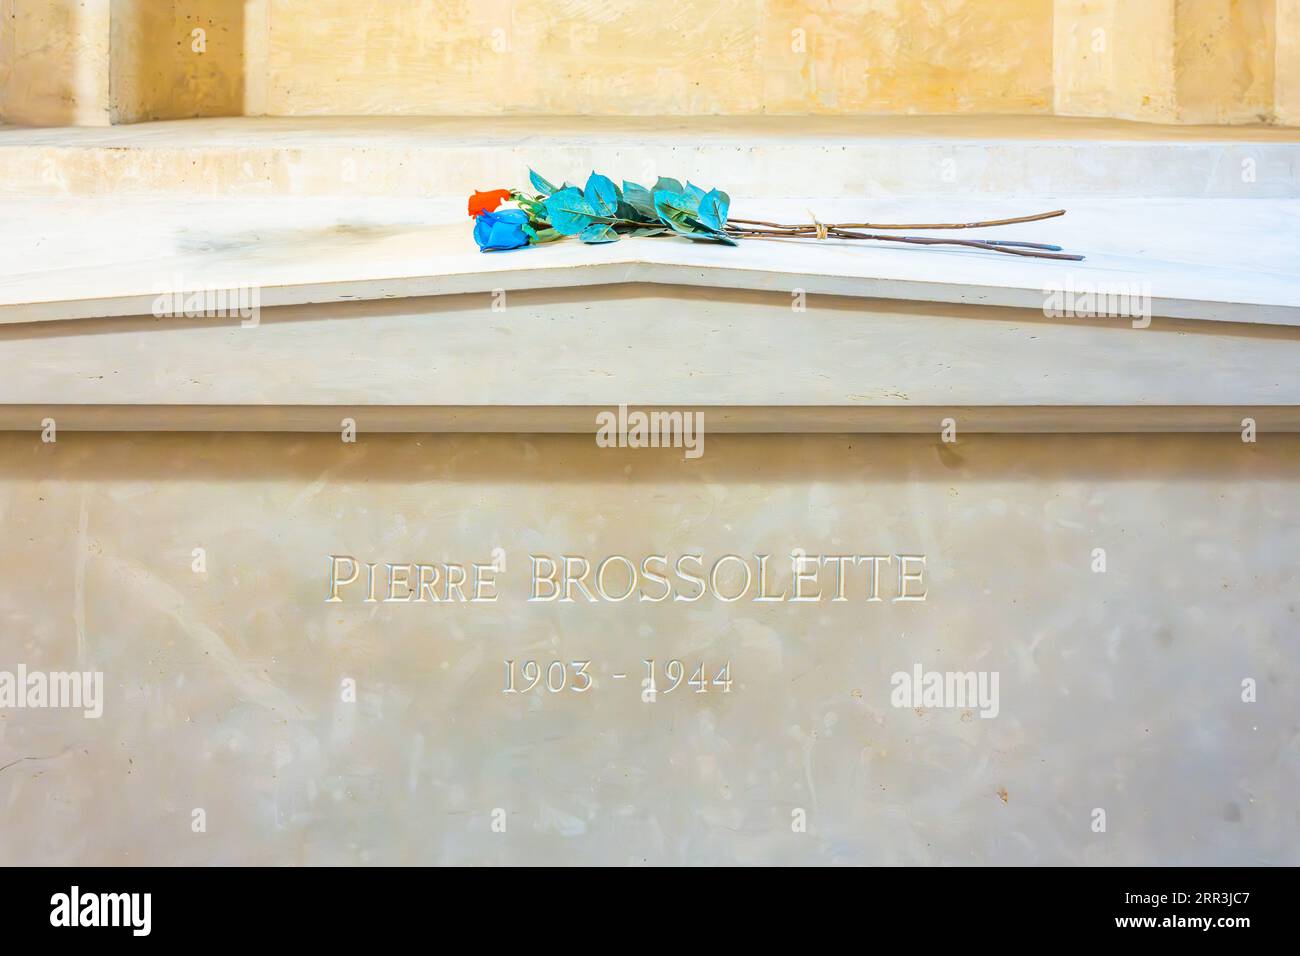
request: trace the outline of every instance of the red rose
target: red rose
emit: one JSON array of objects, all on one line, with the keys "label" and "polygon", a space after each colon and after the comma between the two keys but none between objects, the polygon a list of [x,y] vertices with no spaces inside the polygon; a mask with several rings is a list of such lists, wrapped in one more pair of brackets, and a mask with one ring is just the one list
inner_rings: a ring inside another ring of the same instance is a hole
[{"label": "red rose", "polygon": [[471,217],[477,217],[486,212],[494,212],[502,203],[510,198],[512,190],[506,189],[475,192],[468,200],[468,212]]}]

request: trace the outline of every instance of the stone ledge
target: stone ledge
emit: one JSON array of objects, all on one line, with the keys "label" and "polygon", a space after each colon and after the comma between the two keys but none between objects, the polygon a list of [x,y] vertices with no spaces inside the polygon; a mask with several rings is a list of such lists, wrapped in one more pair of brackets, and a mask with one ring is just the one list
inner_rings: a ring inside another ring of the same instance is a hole
[{"label": "stone ledge", "polygon": [[[720,434],[938,434],[949,417],[963,434],[1010,434],[1241,433],[1243,418],[1254,419],[1258,435],[1300,432],[1300,406],[1001,406],[855,407],[833,406],[632,406],[644,412],[701,412],[705,431]],[[353,419],[359,433],[459,433],[594,434],[600,413],[613,411],[610,406],[431,406],[351,405],[329,406],[245,405],[0,405],[0,431],[41,431],[45,419],[53,419],[61,432],[233,432],[339,433],[343,419]]]},{"label": "stone ledge", "polygon": [[257,327],[241,327],[237,320],[124,318],[0,326],[0,360],[10,372],[0,383],[0,428],[34,429],[48,416],[70,429],[335,431],[346,416],[370,431],[593,431],[596,411],[626,406],[701,411],[717,431],[832,431],[933,432],[948,415],[976,431],[1236,431],[1247,416],[1263,431],[1300,430],[1300,331],[1285,327],[1156,319],[1144,330],[1121,321],[1049,319],[1028,310],[823,296],[809,299],[807,312],[792,313],[787,294],[629,284],[578,290],[539,290],[512,294],[503,312],[478,295],[266,309]]},{"label": "stone ledge", "polygon": [[[738,248],[717,248],[674,239],[628,240],[595,248],[572,241],[507,253],[481,255],[473,244],[461,201],[454,226],[439,207],[403,200],[150,201],[84,200],[0,201],[0,324],[149,314],[162,291],[257,288],[263,307],[542,288],[595,286],[632,281],[805,293],[1043,309],[1046,288],[1128,288],[1149,293],[1154,315],[1213,321],[1300,325],[1300,262],[1294,255],[1300,200],[1065,200],[1068,216],[1011,228],[947,233],[968,238],[983,234],[1058,243],[1089,258],[1079,263],[1026,259],[962,248],[903,249],[876,244],[747,240]],[[889,221],[966,221],[1046,210],[1052,205],[1019,201],[839,201],[816,212]],[[752,217],[808,218],[808,208],[799,201],[757,201],[742,208]]]},{"label": "stone ledge", "polygon": [[1170,126],[1109,120],[1038,116],[792,117],[355,117],[193,119],[94,129],[0,128],[0,196],[344,196],[441,198],[459,201],[473,189],[525,182],[528,165],[554,177],[583,175],[590,167],[630,179],[652,178],[658,173],[724,185],[735,198],[939,196],[954,199],[1087,195],[1094,197],[1294,198],[1300,196],[1300,128],[1256,126]]}]

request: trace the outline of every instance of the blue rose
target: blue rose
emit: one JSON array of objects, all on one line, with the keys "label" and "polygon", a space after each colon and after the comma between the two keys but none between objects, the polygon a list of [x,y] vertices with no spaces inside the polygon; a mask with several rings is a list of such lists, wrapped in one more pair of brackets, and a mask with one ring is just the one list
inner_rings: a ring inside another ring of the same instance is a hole
[{"label": "blue rose", "polygon": [[526,246],[529,242],[529,237],[525,229],[528,219],[527,212],[517,209],[508,209],[500,212],[484,212],[477,216],[474,228],[474,239],[483,252],[492,251],[509,250]]}]

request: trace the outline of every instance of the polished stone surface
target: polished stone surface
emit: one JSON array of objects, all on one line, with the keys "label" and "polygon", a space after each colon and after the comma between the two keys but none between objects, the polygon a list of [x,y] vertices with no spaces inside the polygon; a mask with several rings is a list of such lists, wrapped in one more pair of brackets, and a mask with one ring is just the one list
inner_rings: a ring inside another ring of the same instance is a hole
[{"label": "polished stone surface", "polygon": [[[640,863],[773,862],[1179,864],[1300,864],[1297,598],[1300,588],[1300,439],[1266,434],[1246,445],[1235,436],[968,437],[951,446],[926,437],[709,437],[703,458],[684,461],[680,450],[607,450],[580,436],[363,436],[99,435],[64,433],[47,445],[34,433],[0,435],[0,667],[103,670],[108,694],[101,720],[62,710],[0,710],[0,863]],[[795,548],[810,554],[908,552],[928,555],[926,602],[830,603],[528,603],[528,555],[788,554]],[[498,547],[506,557],[496,604],[325,603],[327,554],[351,554],[368,561],[489,562]],[[1000,713],[890,706],[891,674],[913,668],[1000,672]],[[733,692],[685,693],[642,704],[636,678],[645,659],[732,662]],[[502,694],[504,660],[591,659],[596,685],[588,694]],[[1258,702],[1242,702],[1242,680],[1256,681]],[[191,831],[194,809],[206,811],[206,834]],[[794,810],[807,813],[807,833],[791,832]],[[343,680],[357,681],[357,702],[342,701]],[[1106,810],[1106,832],[1092,831],[1095,808]],[[1106,573],[1094,573],[1095,548],[1106,549]],[[206,570],[192,571],[194,548],[205,548]],[[495,809],[504,811],[506,833],[492,832]]]},{"label": "polished stone surface", "polygon": [[1087,258],[1081,262],[1032,259],[960,247],[909,248],[887,243],[747,239],[734,249],[673,238],[633,239],[591,247],[572,240],[503,253],[482,254],[472,240],[463,193],[453,203],[388,199],[210,200],[73,199],[0,201],[0,323],[151,313],[161,291],[256,287],[265,306],[557,287],[583,287],[633,281],[820,294],[1009,306],[1042,310],[1045,289],[1130,288],[1148,294],[1155,315],[1229,322],[1300,325],[1300,199],[1274,200],[885,200],[838,199],[811,204],[795,200],[733,200],[732,216],[792,222],[822,221],[967,222],[1067,209],[1066,216],[1014,226],[932,233],[957,238],[989,237],[1058,244]]}]

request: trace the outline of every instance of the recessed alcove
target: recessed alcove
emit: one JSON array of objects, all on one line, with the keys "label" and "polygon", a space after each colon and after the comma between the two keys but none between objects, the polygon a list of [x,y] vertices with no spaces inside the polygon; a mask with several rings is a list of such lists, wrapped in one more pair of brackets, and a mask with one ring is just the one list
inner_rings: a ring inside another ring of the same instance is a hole
[{"label": "recessed alcove", "polygon": [[0,0],[0,122],[99,125],[183,117],[241,115],[737,115],[1006,114],[1103,116],[1166,123],[1295,123],[1300,112],[1300,61],[1294,41],[1300,10],[1293,0],[961,0],[936,11],[915,0],[887,5],[851,0],[830,8],[771,0],[700,0],[668,17],[648,16],[639,0],[559,5],[510,0],[469,3],[363,3],[341,0]]}]

